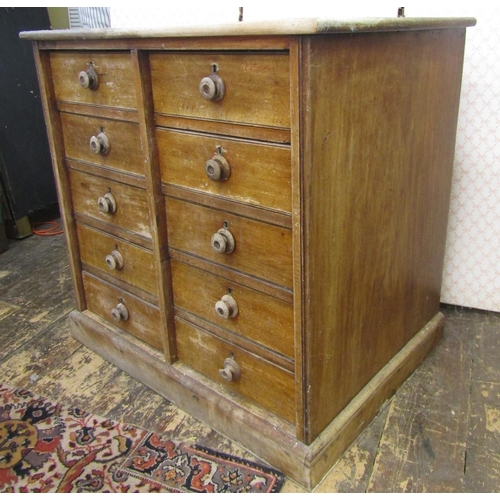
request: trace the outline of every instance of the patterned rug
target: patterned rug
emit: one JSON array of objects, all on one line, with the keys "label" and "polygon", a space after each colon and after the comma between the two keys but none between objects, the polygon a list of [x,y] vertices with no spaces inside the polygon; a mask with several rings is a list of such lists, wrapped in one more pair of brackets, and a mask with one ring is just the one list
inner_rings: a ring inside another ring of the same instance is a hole
[{"label": "patterned rug", "polygon": [[116,422],[36,396],[30,391],[15,389],[0,383],[0,492],[115,492],[119,493],[134,492],[279,492],[285,479],[279,471],[199,446],[185,443],[129,425]]}]

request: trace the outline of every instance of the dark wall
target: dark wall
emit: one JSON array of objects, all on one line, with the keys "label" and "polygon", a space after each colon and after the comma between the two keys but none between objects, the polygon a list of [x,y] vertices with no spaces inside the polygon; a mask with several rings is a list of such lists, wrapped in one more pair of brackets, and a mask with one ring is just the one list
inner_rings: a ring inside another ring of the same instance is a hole
[{"label": "dark wall", "polygon": [[31,42],[19,39],[19,31],[31,30],[50,29],[48,13],[46,8],[11,8],[0,7],[0,149],[0,174],[12,217],[17,220],[35,211],[56,203],[57,198],[37,78]]}]

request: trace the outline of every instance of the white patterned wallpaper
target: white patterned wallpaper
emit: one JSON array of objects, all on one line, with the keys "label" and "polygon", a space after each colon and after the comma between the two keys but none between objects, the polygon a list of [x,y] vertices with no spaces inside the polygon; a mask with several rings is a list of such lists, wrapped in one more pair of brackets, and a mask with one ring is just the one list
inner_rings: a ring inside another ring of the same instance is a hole
[{"label": "white patterned wallpaper", "polygon": [[[368,3],[359,0],[351,4],[303,2],[268,2],[264,4],[244,6],[245,20],[274,19],[297,17],[395,17],[398,7],[404,5],[406,17],[459,16],[477,17],[477,26],[467,29],[467,37],[454,170],[441,300],[445,303],[500,312],[500,5],[479,0],[475,2],[409,0],[405,1],[381,0]],[[238,7],[222,2],[215,10],[207,4],[181,6],[170,2],[154,9],[128,7],[111,7],[111,27],[155,27],[180,24],[220,23],[238,20]]]},{"label": "white patterned wallpaper", "polygon": [[495,311],[500,311],[500,31],[500,4],[476,10],[477,26],[468,30],[467,37],[455,160],[442,287],[442,302]]}]

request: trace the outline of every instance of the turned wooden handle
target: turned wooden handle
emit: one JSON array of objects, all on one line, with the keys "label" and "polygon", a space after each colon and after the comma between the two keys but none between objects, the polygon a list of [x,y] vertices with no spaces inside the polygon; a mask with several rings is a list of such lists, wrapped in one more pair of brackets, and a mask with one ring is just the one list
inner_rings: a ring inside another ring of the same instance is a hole
[{"label": "turned wooden handle", "polygon": [[226,358],[224,361],[223,369],[219,369],[219,373],[226,382],[230,382],[239,380],[241,376],[241,370],[239,366],[233,358]]},{"label": "turned wooden handle", "polygon": [[122,269],[124,266],[124,260],[122,254],[117,250],[113,250],[112,252],[105,257],[105,261],[109,269],[113,270],[118,269]]},{"label": "turned wooden handle", "polygon": [[230,175],[231,171],[230,165],[224,156],[217,154],[207,161],[205,165],[205,170],[206,174],[211,180],[218,181],[224,181],[228,179]]},{"label": "turned wooden handle", "polygon": [[215,73],[211,73],[209,76],[202,78],[199,84],[199,89],[201,96],[205,99],[215,101],[220,101],[224,97],[225,91],[225,85],[222,78]]},{"label": "turned wooden handle", "polygon": [[98,198],[98,207],[101,212],[107,214],[111,214],[115,213],[117,209],[117,205],[114,197],[111,193],[107,193],[103,196]]},{"label": "turned wooden handle", "polygon": [[215,307],[215,311],[218,316],[223,319],[227,319],[236,317],[239,311],[237,303],[234,298],[230,295],[224,295],[220,300],[216,302]]},{"label": "turned wooden handle", "polygon": [[235,248],[235,241],[233,236],[229,230],[225,228],[221,228],[212,236],[211,241],[211,245],[213,249],[218,253],[225,254],[229,254],[233,252]]},{"label": "turned wooden handle", "polygon": [[99,79],[98,75],[93,66],[89,66],[88,69],[79,73],[79,82],[82,88],[87,89],[93,90],[97,90],[99,83]]},{"label": "turned wooden handle", "polygon": [[103,155],[108,153],[110,149],[110,144],[109,139],[104,132],[100,132],[97,136],[92,136],[89,143],[91,151],[95,154],[103,154]]},{"label": "turned wooden handle", "polygon": [[116,321],[127,321],[129,318],[129,314],[128,310],[124,304],[122,303],[118,303],[115,308],[111,309],[111,313],[113,317]]}]

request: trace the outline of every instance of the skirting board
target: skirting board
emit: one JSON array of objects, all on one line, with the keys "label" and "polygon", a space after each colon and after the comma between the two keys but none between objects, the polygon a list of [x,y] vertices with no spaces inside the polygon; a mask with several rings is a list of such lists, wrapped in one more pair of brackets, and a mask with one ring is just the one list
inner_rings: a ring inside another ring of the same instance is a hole
[{"label": "skirting board", "polygon": [[386,401],[392,397],[398,389],[439,342],[444,331],[444,317],[440,312],[403,347],[331,423],[309,447],[296,439],[294,427],[259,407],[251,404],[179,362],[172,365],[167,364],[158,352],[131,336],[101,320],[94,313],[73,311],[70,315],[71,332],[75,338],[107,360],[160,394],[191,415],[199,419],[220,433],[239,443],[270,464],[309,490],[313,489],[334,465],[344,452],[377,414]]}]

